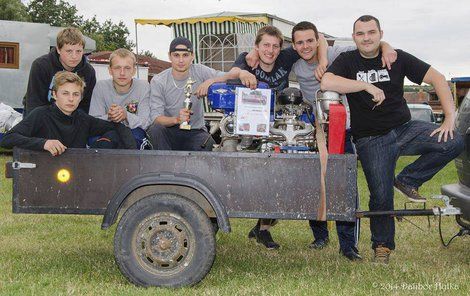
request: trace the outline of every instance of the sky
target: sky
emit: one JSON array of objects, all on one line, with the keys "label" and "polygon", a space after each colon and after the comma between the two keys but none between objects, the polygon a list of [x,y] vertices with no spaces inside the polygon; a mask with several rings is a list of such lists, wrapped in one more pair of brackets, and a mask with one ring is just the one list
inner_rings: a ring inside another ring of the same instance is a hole
[{"label": "sky", "polygon": [[[337,37],[351,37],[353,23],[360,15],[371,14],[379,19],[384,33],[384,39],[394,47],[402,49],[429,63],[448,78],[470,75],[470,0],[344,0],[328,1],[306,0],[272,0],[268,1],[260,0],[200,0],[196,1],[184,0],[100,0],[67,0],[78,8],[78,13],[89,19],[95,14],[100,21],[110,18],[115,22],[124,21],[131,32],[131,37],[135,42],[135,30],[134,19],[141,18],[159,19],[168,18],[182,18],[226,11],[268,13],[293,22],[310,21],[321,31]],[[172,38],[172,30],[164,26],[138,25],[139,50],[149,50],[161,59],[168,60],[167,56],[168,46]]]}]

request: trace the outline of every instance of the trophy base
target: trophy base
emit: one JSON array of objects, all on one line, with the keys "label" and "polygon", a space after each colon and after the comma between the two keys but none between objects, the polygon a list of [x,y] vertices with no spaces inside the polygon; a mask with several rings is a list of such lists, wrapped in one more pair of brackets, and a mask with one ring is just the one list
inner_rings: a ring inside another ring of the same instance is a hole
[{"label": "trophy base", "polygon": [[181,123],[179,127],[181,130],[191,130],[191,125],[186,123]]}]

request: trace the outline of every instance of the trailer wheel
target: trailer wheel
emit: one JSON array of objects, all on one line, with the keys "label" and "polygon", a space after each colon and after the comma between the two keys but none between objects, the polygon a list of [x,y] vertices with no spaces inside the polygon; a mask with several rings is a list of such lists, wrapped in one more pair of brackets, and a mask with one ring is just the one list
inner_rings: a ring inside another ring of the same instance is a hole
[{"label": "trailer wheel", "polygon": [[196,203],[181,196],[166,193],[153,195],[140,200],[128,208],[122,217],[117,227],[114,242],[114,250],[116,262],[124,276],[137,286],[146,286],[177,287],[194,285],[203,279],[211,268],[215,258],[215,239],[212,223],[205,213]]}]

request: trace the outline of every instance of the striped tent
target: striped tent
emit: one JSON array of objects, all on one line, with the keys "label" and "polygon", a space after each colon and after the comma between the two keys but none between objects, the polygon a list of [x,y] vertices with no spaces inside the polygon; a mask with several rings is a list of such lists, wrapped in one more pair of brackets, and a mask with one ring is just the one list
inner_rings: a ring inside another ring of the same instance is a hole
[{"label": "striped tent", "polygon": [[199,46],[200,46],[199,42],[202,37],[211,34],[217,35],[224,34],[251,34],[255,35],[258,30],[269,23],[268,17],[264,16],[255,17],[234,15],[230,16],[218,16],[206,16],[190,18],[176,19],[135,19],[135,24],[148,25],[164,25],[172,28],[174,37],[178,37],[182,36],[190,39],[194,46],[195,58],[194,62],[199,63],[201,62]]}]

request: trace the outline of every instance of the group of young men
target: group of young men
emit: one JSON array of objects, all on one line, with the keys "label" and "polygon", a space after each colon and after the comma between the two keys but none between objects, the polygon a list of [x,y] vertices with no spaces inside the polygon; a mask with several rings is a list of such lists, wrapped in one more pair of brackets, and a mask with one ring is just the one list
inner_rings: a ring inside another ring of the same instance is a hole
[{"label": "group of young men", "polygon": [[[417,189],[463,150],[463,141],[461,136],[453,132],[455,113],[451,92],[443,75],[424,62],[401,50],[396,50],[382,40],[383,33],[378,19],[365,14],[354,22],[352,37],[357,47],[330,46],[311,22],[299,22],[292,30],[293,46],[283,49],[283,35],[276,27],[268,26],[261,28],[256,37],[254,50],[240,55],[227,74],[193,62],[194,56],[192,43],[184,37],[176,37],[169,46],[169,57],[172,66],[154,77],[150,83],[134,78],[136,71],[136,56],[126,49],[118,49],[111,54],[109,61],[109,72],[111,79],[96,82],[94,71],[83,55],[84,43],[83,35],[76,28],[67,28],[60,32],[57,39],[57,48],[33,62],[25,101],[25,118],[6,134],[0,145],[9,148],[15,146],[38,150],[47,150],[53,155],[59,155],[69,148],[137,148],[143,146],[147,137],[155,150],[210,150],[214,141],[205,129],[202,99],[211,84],[237,78],[247,87],[256,88],[258,81],[266,82],[273,90],[279,91],[289,86],[289,72],[294,71],[305,99],[313,103],[318,89],[335,91],[346,95],[350,110],[351,132],[367,180],[370,193],[370,210],[384,211],[393,209],[393,189],[398,189],[414,202],[425,202]],[[418,84],[425,82],[433,85],[443,107],[445,119],[441,126],[412,120],[403,95],[404,77]],[[390,252],[395,248],[394,235],[394,219],[390,217],[375,217],[370,220],[375,262],[388,263]],[[336,222],[341,254],[351,260],[361,260],[354,234],[355,223]],[[269,230],[276,220],[260,219],[248,235],[269,249],[276,249],[280,246],[273,239]],[[315,239],[310,247],[319,250],[328,244],[328,230],[324,221],[309,221]],[[395,177],[395,166],[399,155],[422,155]],[[188,79],[194,80],[191,112],[183,106]],[[180,123],[190,121],[191,130],[179,129]]]}]

